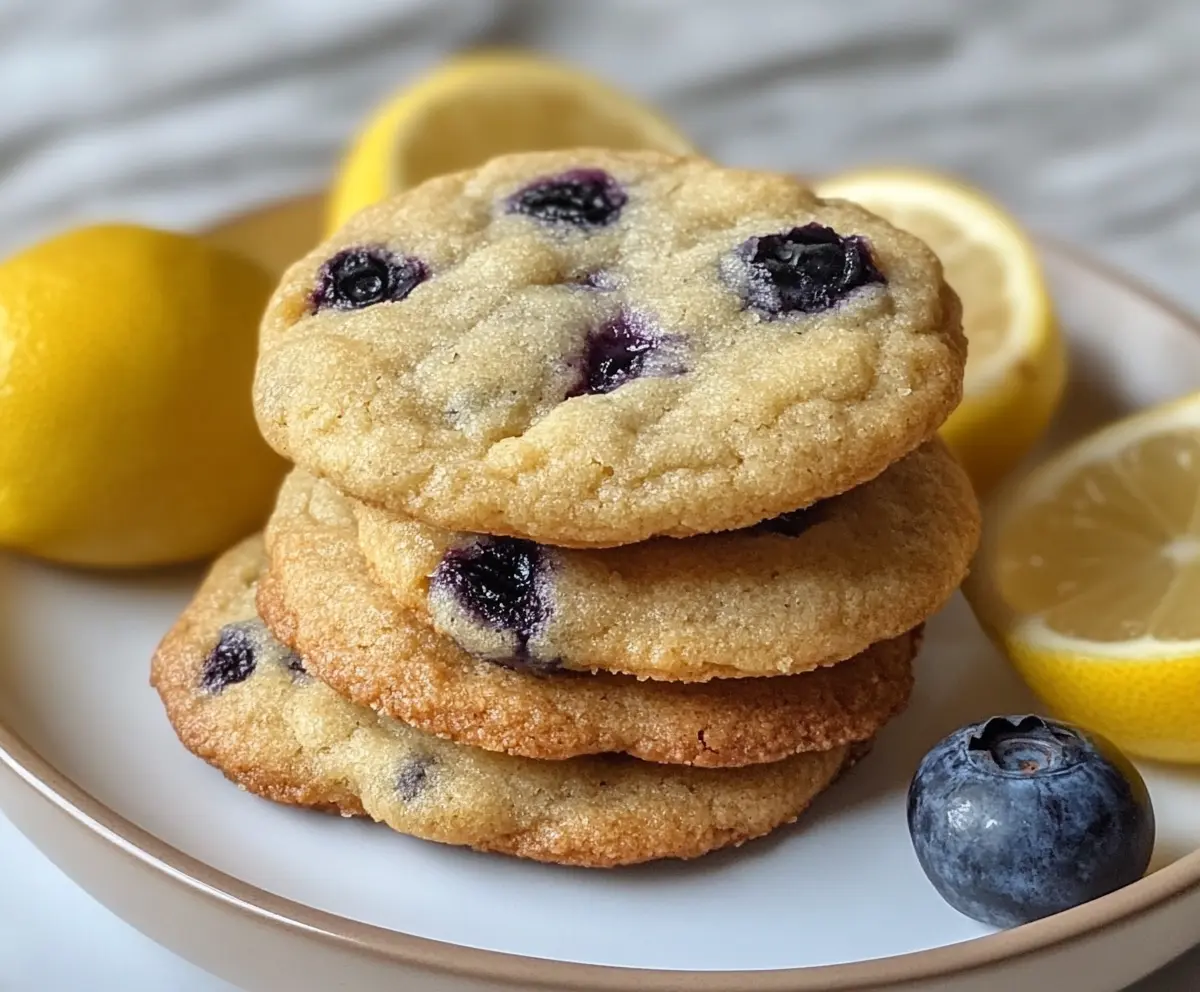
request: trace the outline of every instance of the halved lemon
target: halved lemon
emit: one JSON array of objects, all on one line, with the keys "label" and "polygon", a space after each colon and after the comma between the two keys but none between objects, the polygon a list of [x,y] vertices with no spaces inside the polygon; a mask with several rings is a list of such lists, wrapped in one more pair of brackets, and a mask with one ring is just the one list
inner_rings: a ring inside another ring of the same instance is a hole
[{"label": "halved lemon", "polygon": [[326,227],[334,231],[361,208],[437,175],[476,166],[499,154],[585,146],[653,150],[682,154],[694,153],[691,143],[655,111],[595,78],[555,62],[519,52],[486,52],[453,58],[416,83],[396,93],[374,113],[348,152],[329,196]]},{"label": "halved lemon", "polygon": [[1072,446],[1028,475],[995,508],[965,593],[982,623],[1034,690],[1059,717],[1099,732],[1132,754],[1170,761],[1200,762],[1200,393],[1118,422]]},{"label": "halved lemon", "polygon": [[962,297],[964,329],[970,345],[962,403],[942,428],[942,435],[963,462],[980,494],[990,491],[1044,433],[1060,400],[1065,378],[1065,352],[1036,250],[1016,222],[982,193],[939,175],[907,170],[871,170],[832,177],[816,185],[820,196],[853,200],[925,241],[942,260],[947,281]]}]

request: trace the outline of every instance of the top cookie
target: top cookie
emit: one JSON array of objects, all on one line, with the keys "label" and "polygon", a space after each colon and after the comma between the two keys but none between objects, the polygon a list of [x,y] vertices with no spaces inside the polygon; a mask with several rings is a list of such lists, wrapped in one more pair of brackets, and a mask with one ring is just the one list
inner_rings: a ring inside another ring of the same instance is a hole
[{"label": "top cookie", "polygon": [[957,299],[942,280],[939,262],[924,244],[852,203],[820,200],[793,177],[718,167],[702,159],[587,149],[500,157],[475,170],[438,178],[362,213],[288,271],[265,313],[254,397],[261,430],[279,452],[361,499],[442,528],[517,536],[564,546],[609,546],[748,526],[866,482],[933,434],[959,400],[966,349]]}]

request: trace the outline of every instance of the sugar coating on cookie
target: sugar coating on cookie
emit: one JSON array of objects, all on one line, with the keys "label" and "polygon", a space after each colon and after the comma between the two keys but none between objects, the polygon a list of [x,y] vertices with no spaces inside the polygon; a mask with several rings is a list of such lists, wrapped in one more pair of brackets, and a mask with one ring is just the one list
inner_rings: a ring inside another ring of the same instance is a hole
[{"label": "sugar coating on cookie", "polygon": [[532,757],[558,759],[598,752],[626,752],[647,760],[712,767],[731,767],[773,761],[801,751],[821,750],[869,739],[906,704],[912,687],[912,661],[920,642],[918,630],[873,646],[853,660],[808,674],[772,679],[724,679],[701,683],[646,681],[627,676],[593,675],[506,660],[502,663],[474,657],[397,603],[371,576],[359,548],[354,518],[344,498],[328,485],[297,472],[286,481],[266,535],[271,561],[259,586],[259,613],[280,639],[302,654],[310,670],[348,698],[427,731],[461,743]]},{"label": "sugar coating on cookie", "polygon": [[[663,858],[686,858],[762,835],[795,819],[855,756],[844,746],[743,769],[713,770],[660,765],[607,755],[551,763],[492,753],[443,741],[350,703],[307,672],[305,664],[273,638],[254,613],[255,584],[264,562],[263,542],[253,538],[218,560],[195,598],[155,653],[151,678],[184,745],[249,790],[275,800],[371,816],[398,831],[431,840],[563,864],[604,867]],[[206,676],[224,645],[244,657],[229,680]]]},{"label": "sugar coating on cookie", "polygon": [[968,477],[943,444],[935,439],[861,486],[801,510],[743,530],[679,540],[667,538],[611,549],[560,549],[518,539],[447,532],[353,500],[361,548],[376,578],[402,603],[477,658],[538,669],[607,670],[650,678],[699,680],[732,672],[757,676],[800,672],[839,661],[916,626],[943,606],[965,577],[980,534],[979,509]]},{"label": "sugar coating on cookie", "polygon": [[931,436],[959,401],[966,350],[957,299],[942,280],[940,264],[924,244],[852,203],[820,200],[793,177],[725,168],[697,158],[587,149],[500,157],[475,170],[438,178],[363,212],[287,272],[266,312],[253,399],[263,434],[279,452],[363,500],[446,529],[514,536],[562,546],[598,547],[745,527],[863,483]]}]

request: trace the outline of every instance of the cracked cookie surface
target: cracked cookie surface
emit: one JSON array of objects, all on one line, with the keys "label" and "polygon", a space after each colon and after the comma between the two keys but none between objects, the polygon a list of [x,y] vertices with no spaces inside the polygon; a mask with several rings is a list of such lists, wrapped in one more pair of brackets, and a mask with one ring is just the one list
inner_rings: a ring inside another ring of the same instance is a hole
[{"label": "cracked cookie surface", "polygon": [[516,536],[561,546],[601,547],[745,527],[862,484],[930,437],[959,401],[966,350],[957,298],[944,283],[938,261],[924,244],[850,202],[819,200],[794,177],[726,168],[695,158],[585,149],[500,157],[476,170],[440,177],[363,212],[286,273],[264,317],[254,396],[260,428],[278,452],[365,501],[449,530]]},{"label": "cracked cookie surface", "polygon": [[268,527],[269,565],[258,594],[260,613],[277,636],[302,655],[313,673],[352,700],[457,742],[544,759],[618,750],[651,761],[719,767],[773,761],[800,751],[823,750],[869,738],[906,704],[912,685],[911,662],[919,643],[919,632],[905,633],[839,665],[807,674],[770,679],[725,679],[702,683],[640,681],[628,676],[522,671],[473,657],[401,607],[370,575],[358,545],[353,515],[345,500],[327,484],[298,472],[288,478]]},{"label": "cracked cookie surface", "polygon": [[651,764],[622,756],[596,756],[556,762],[530,760],[454,744],[423,733],[348,702],[312,675],[305,661],[274,639],[255,614],[255,587],[265,559],[261,540],[253,539],[228,552],[215,565],[185,612],[158,648],[152,664],[152,679],[182,744],[248,790],[277,801],[368,815],[400,832],[430,840],[563,864],[604,867],[663,858],[688,858],[759,836],[795,819],[861,750],[841,747],[741,769],[714,770]]}]

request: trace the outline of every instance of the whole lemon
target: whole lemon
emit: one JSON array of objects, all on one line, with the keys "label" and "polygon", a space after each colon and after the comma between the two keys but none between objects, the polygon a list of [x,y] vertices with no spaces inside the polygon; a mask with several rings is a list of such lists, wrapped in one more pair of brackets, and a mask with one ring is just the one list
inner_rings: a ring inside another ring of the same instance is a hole
[{"label": "whole lemon", "polygon": [[195,559],[215,553],[261,525],[285,466],[267,447],[256,430],[250,399],[259,317],[273,285],[267,273],[252,263],[193,237],[129,225],[89,226],[49,239],[0,263],[0,545],[66,563],[100,567],[149,566]]}]

